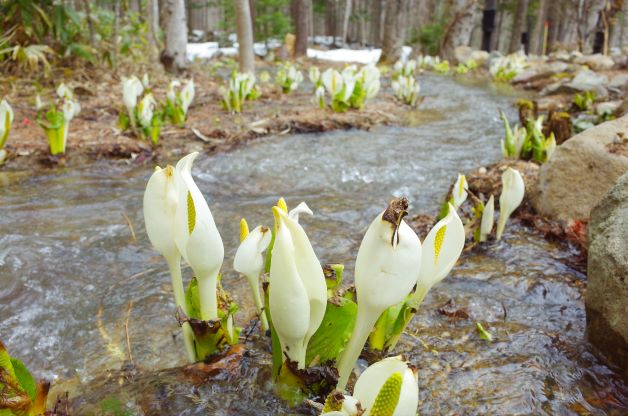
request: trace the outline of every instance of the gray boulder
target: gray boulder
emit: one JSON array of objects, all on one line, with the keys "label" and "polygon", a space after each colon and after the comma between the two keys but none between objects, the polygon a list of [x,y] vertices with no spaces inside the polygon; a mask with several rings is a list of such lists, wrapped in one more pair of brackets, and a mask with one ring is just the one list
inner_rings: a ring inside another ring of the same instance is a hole
[{"label": "gray boulder", "polygon": [[587,336],[590,342],[600,350],[608,360],[620,368],[628,380],[628,181],[628,173],[625,173],[593,210],[588,231],[590,244],[588,258],[588,282],[586,298],[587,328]]},{"label": "gray boulder", "polygon": [[628,158],[621,152],[611,151],[621,137],[628,137],[628,116],[607,122],[584,131],[557,147],[551,159],[542,166],[539,177],[538,192],[530,197],[536,211],[550,218],[567,222],[572,220],[588,218],[593,208],[621,175],[628,171]]},{"label": "gray boulder", "polygon": [[552,62],[539,62],[526,69],[513,78],[513,83],[519,83],[536,81],[536,80],[549,77],[558,73],[570,71],[570,65],[564,62],[558,61]]},{"label": "gray boulder", "polygon": [[605,87],[608,82],[607,76],[596,73],[590,70],[580,70],[571,81],[564,84],[564,86],[576,92],[595,91],[598,96],[606,96],[607,92]]},{"label": "gray boulder", "polygon": [[612,78],[608,84],[608,88],[612,88],[624,90],[622,89],[628,89],[628,73],[620,73]]},{"label": "gray boulder", "polygon": [[612,69],[615,64],[615,62],[610,56],[606,56],[601,54],[594,54],[592,55],[584,55],[575,59],[575,63],[582,65],[586,65],[590,68],[597,71],[606,70]]}]

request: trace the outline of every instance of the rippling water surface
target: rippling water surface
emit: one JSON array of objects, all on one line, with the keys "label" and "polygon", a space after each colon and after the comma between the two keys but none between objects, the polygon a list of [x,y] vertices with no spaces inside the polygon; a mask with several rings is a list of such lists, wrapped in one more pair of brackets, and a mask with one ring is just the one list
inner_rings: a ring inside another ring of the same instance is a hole
[{"label": "rippling water surface", "polygon": [[[41,375],[59,380],[75,399],[76,414],[103,411],[103,403],[118,402],[132,413],[163,414],[270,415],[289,412],[273,398],[267,381],[270,358],[263,346],[246,355],[239,372],[193,389],[175,370],[158,371],[185,364],[176,323],[171,315],[174,305],[164,261],[148,246],[141,213],[142,194],[152,167],[123,168],[97,164],[84,169],[50,171],[27,178],[1,177],[0,258],[0,337],[11,351]],[[626,414],[628,392],[616,375],[593,356],[584,337],[583,275],[568,267],[564,260],[569,254],[515,223],[501,243],[492,243],[468,253],[445,281],[431,292],[399,348],[419,367],[421,390],[420,414]],[[240,325],[253,315],[245,280],[231,272],[231,260],[237,246],[239,218],[246,216],[252,226],[271,223],[270,207],[283,195],[291,206],[306,200],[316,216],[302,219],[321,261],[346,263],[350,280],[358,244],[368,224],[392,196],[407,195],[411,201],[411,213],[432,212],[456,174],[498,160],[501,128],[496,109],[505,109],[513,119],[512,99],[485,87],[462,86],[447,78],[423,77],[425,100],[412,128],[381,127],[368,131],[343,131],[321,134],[264,138],[227,154],[199,157],[193,175],[208,199],[225,244],[224,284],[241,306]],[[436,311],[451,299],[470,314],[470,319],[454,320]],[[479,339],[475,331],[476,321],[485,322],[496,338],[491,344]],[[127,332],[137,373],[120,372],[128,358]]]}]

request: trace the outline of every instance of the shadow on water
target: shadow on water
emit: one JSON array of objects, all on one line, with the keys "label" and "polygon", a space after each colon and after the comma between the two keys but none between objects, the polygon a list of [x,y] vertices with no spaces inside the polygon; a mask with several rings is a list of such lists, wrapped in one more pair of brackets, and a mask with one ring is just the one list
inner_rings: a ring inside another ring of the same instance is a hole
[{"label": "shadow on water", "polygon": [[[105,406],[117,406],[134,413],[163,414],[267,415],[290,413],[273,396],[269,378],[270,356],[266,339],[251,338],[238,366],[216,372],[211,382],[197,385],[175,368],[185,364],[173,311],[174,305],[165,262],[148,246],[141,212],[142,194],[151,169],[147,166],[124,169],[96,163],[88,168],[65,171],[50,171],[31,177],[1,178],[2,210],[0,241],[0,339],[39,374],[60,380],[59,390],[70,390],[76,414],[98,413]],[[431,292],[398,349],[419,367],[422,414],[623,414],[628,404],[628,392],[617,376],[594,357],[583,340],[585,319],[583,297],[585,277],[562,261],[570,254],[515,223],[501,243],[492,243],[467,253],[449,277]],[[270,208],[281,195],[293,206],[305,199],[316,215],[302,220],[321,262],[345,262],[349,282],[352,278],[353,260],[365,228],[392,196],[407,195],[411,201],[411,214],[433,212],[456,174],[498,160],[501,128],[496,109],[506,109],[514,120],[510,98],[486,88],[472,85],[461,86],[448,78],[425,76],[422,93],[426,97],[413,126],[297,136],[269,137],[228,153],[199,158],[194,170],[197,183],[208,199],[225,243],[224,284],[240,305],[239,324],[244,325],[253,314],[245,279],[232,273],[231,262],[237,244],[239,219],[245,215],[252,226],[272,223]],[[481,322],[495,335],[492,344],[480,339],[475,332],[475,322]],[[125,370],[129,356],[125,326],[136,370]],[[468,318],[453,317],[449,310],[464,310]],[[295,414],[308,414],[308,410],[296,409]]]}]

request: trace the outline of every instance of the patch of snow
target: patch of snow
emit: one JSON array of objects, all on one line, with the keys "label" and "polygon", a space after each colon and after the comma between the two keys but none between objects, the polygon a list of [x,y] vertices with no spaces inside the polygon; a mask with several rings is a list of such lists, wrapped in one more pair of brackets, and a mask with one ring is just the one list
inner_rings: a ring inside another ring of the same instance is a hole
[{"label": "patch of snow", "polygon": [[192,61],[196,59],[210,59],[214,57],[219,51],[219,46],[218,42],[206,42],[202,43],[188,43],[187,46],[186,52],[188,59]]},{"label": "patch of snow", "polygon": [[377,63],[381,55],[381,49],[364,49],[360,50],[344,49],[320,50],[308,48],[307,53],[308,58],[337,62],[353,62],[363,64]]}]

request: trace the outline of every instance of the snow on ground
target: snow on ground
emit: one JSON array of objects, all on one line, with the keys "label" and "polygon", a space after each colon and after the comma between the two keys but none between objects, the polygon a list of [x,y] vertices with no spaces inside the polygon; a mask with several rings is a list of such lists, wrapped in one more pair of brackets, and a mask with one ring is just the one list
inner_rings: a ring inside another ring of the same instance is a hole
[{"label": "snow on ground", "polygon": [[[308,58],[337,62],[350,62],[362,64],[374,64],[378,62],[382,53],[381,49],[337,49],[323,50],[308,48],[307,53]],[[207,60],[211,59],[220,54],[224,56],[232,56],[237,54],[237,43],[232,47],[228,47],[220,48],[218,42],[206,42],[204,43],[188,43],[187,48],[187,57],[192,61],[196,59]],[[254,50],[256,55],[263,56],[267,53],[267,48],[265,43],[254,43]],[[405,45],[402,49],[401,59],[405,62],[413,49]],[[280,46],[273,42],[268,46],[275,48]]]}]

